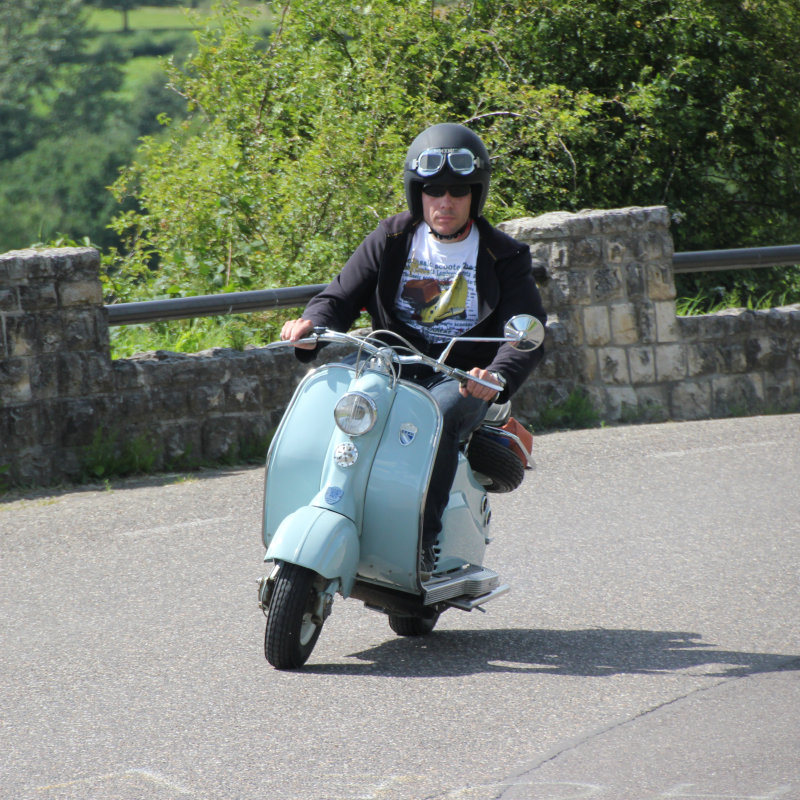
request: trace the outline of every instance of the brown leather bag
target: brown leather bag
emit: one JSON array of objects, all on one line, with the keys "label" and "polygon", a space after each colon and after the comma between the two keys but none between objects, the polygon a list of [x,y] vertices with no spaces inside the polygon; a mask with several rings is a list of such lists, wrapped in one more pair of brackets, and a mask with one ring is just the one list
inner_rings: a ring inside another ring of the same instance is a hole
[{"label": "brown leather bag", "polygon": [[530,467],[529,458],[532,452],[533,442],[533,437],[532,433],[514,418],[510,417],[508,421],[500,429],[518,438],[519,443],[514,439],[508,439],[510,449],[520,460],[525,468]]}]

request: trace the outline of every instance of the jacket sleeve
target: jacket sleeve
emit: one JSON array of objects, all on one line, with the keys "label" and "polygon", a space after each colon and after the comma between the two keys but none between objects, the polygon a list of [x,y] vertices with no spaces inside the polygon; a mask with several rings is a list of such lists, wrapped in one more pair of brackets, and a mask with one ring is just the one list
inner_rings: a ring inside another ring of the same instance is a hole
[{"label": "jacket sleeve", "polygon": [[[529,248],[524,244],[518,254],[513,258],[498,265],[498,276],[500,283],[500,301],[496,311],[497,327],[502,327],[508,319],[519,314],[532,314],[545,326],[547,317],[532,271],[532,263]],[[505,402],[513,395],[544,356],[544,345],[533,351],[520,351],[507,344],[502,344],[498,348],[487,370],[501,373],[506,380],[506,387],[497,402]],[[497,335],[503,335],[501,329]]]},{"label": "jacket sleeve", "polygon": [[[348,331],[376,290],[378,270],[386,236],[384,231],[379,227],[365,238],[346,263],[338,275],[329,283],[327,287],[308,303],[303,313],[303,318],[312,321],[316,327],[325,327],[339,331]],[[319,351],[319,347],[314,350],[295,349],[295,354],[300,361],[307,362],[313,360]]]}]

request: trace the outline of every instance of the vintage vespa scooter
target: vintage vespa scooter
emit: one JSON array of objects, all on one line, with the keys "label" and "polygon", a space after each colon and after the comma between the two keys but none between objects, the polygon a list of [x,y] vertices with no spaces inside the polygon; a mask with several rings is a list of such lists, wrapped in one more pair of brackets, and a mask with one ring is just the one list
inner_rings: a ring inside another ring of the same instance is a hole
[{"label": "vintage vespa scooter", "polygon": [[[354,348],[355,363],[326,363],[308,374],[300,383],[275,434],[267,456],[263,527],[265,560],[275,566],[259,581],[258,602],[266,617],[265,656],[278,669],[300,668],[312,652],[337,593],[363,601],[367,607],[387,614],[391,628],[399,635],[422,635],[432,631],[441,613],[451,607],[469,611],[509,590],[496,573],[482,566],[491,517],[487,491],[509,491],[521,483],[525,467],[511,449],[523,446],[518,437],[502,428],[510,409],[493,406],[494,416],[465,443],[435,549],[436,563],[432,573],[419,572],[423,507],[442,424],[437,404],[425,389],[397,376],[400,366],[422,364],[463,381],[476,379],[444,363],[456,341],[506,341],[523,350],[539,348],[546,332],[538,319],[523,314],[507,322],[504,339],[453,339],[437,361],[425,356],[396,334],[379,330],[364,338],[319,328],[306,341],[337,343]],[[293,346],[287,342],[276,342],[268,347]]]}]

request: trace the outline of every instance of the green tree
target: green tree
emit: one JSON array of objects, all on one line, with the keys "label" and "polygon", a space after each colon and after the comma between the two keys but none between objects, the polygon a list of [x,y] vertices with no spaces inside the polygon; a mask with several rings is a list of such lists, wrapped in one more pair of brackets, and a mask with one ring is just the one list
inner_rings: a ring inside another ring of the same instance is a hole
[{"label": "green tree", "polygon": [[168,127],[165,136],[144,140],[135,162],[116,185],[117,197],[133,197],[140,207],[117,218],[116,229],[129,235],[131,247],[120,290],[179,294],[319,281],[329,278],[378,219],[405,206],[399,169],[408,141],[427,124],[451,119],[471,125],[487,142],[495,167],[488,215],[495,220],[557,209],[666,203],[675,212],[677,242],[685,249],[795,240],[800,209],[796,167],[800,146],[799,74],[795,44],[800,34],[800,12],[791,0],[705,0],[457,0],[441,4],[427,0],[375,0],[365,7],[334,0],[293,0],[275,8],[278,25],[267,45],[252,33],[250,17],[232,1],[224,0],[198,40],[197,54],[170,79],[189,104],[189,118]]},{"label": "green tree", "polygon": [[17,0],[0,5],[0,161],[11,158],[32,147],[43,134],[41,129],[51,105],[53,94],[67,92],[73,88],[77,73],[74,66],[82,62],[87,32],[85,14],[81,0]]}]

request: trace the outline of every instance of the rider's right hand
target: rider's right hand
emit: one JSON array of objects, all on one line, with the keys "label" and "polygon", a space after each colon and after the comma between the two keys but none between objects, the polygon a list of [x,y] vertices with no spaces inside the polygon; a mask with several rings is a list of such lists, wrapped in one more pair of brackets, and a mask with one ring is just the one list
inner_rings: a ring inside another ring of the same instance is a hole
[{"label": "rider's right hand", "polygon": [[314,325],[310,320],[300,318],[286,321],[281,329],[280,340],[294,343],[297,348],[313,350],[317,345],[312,342],[298,343],[298,340],[308,336],[313,331]]}]

